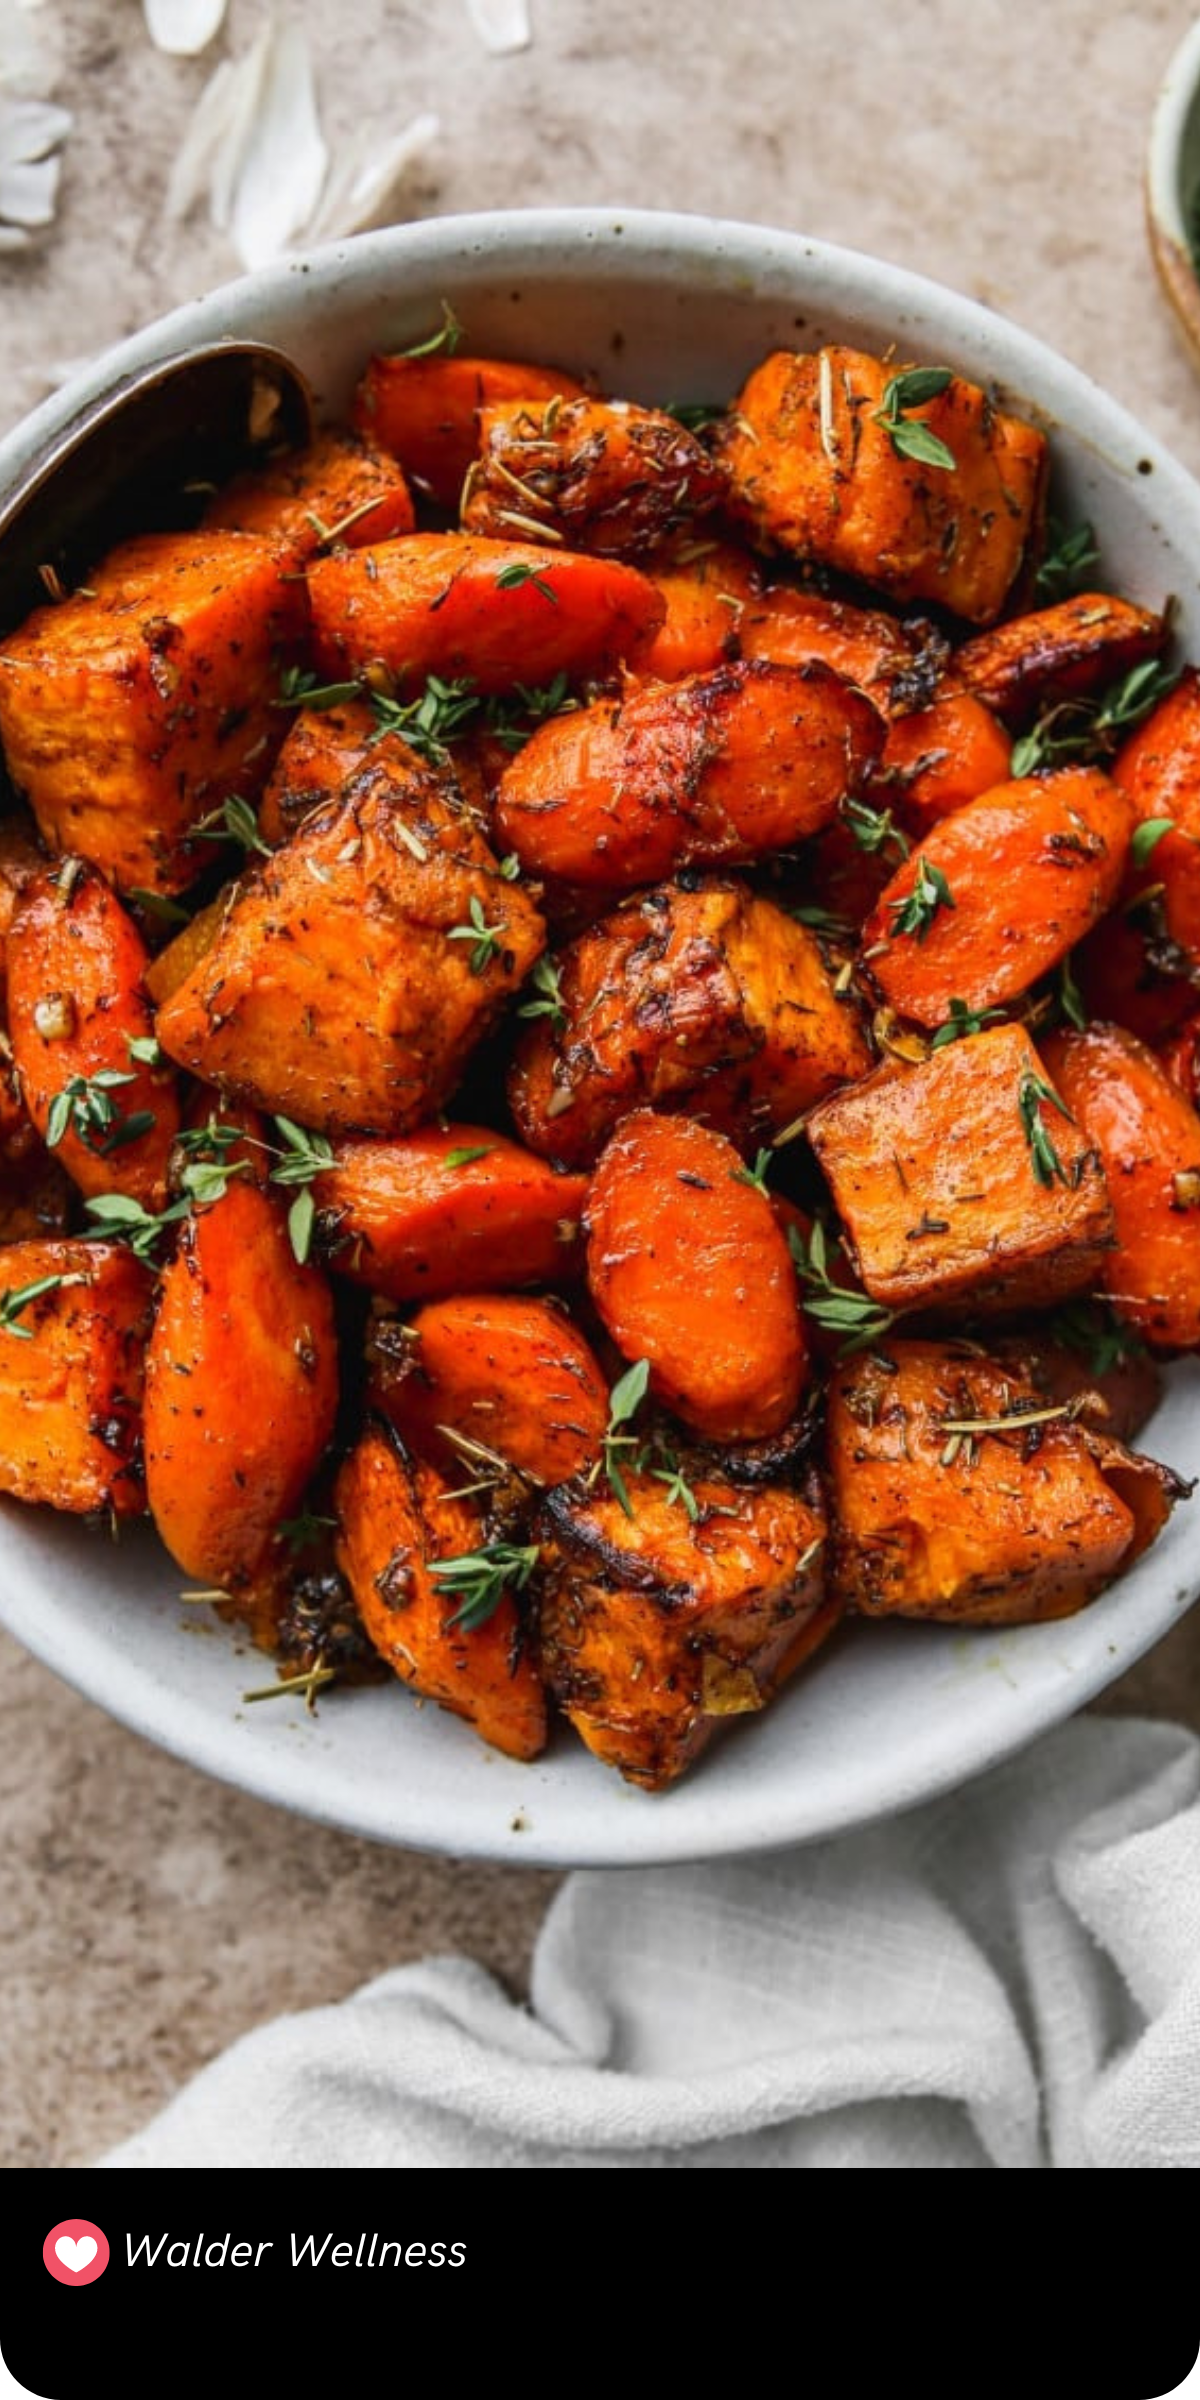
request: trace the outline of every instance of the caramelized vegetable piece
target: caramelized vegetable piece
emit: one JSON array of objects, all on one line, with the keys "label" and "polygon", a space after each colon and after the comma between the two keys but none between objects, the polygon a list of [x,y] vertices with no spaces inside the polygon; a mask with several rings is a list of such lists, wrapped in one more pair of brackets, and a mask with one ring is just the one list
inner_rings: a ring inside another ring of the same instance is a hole
[{"label": "caramelized vegetable piece", "polygon": [[972,1307],[1051,1306],[1059,1296],[1078,1293],[1097,1280],[1113,1238],[1113,1215],[1094,1138],[1071,1121],[1023,1027],[1005,1024],[955,1042],[912,1068],[889,1066],[824,1103],[808,1120],[809,1139],[830,1184],[863,1283],[871,1297],[895,1309],[970,1303]]},{"label": "caramelized vegetable piece", "polygon": [[641,560],[641,569],[663,598],[666,612],[662,625],[630,653],[628,665],[638,676],[673,681],[687,675],[711,671],[739,652],[741,627],[756,589],[756,565],[749,552],[731,543],[687,532]]},{"label": "caramelized vegetable piece", "polygon": [[140,1515],[144,1507],[140,1451],[144,1343],[150,1320],[153,1288],[149,1273],[121,1245],[68,1239],[17,1241],[3,1250],[0,1297],[0,1489],[19,1499],[79,1514],[107,1508],[119,1516]]},{"label": "caramelized vegetable piece", "polygon": [[47,1151],[30,1119],[13,1065],[0,1066],[0,1245],[65,1232],[70,1219],[73,1189],[61,1167]]},{"label": "caramelized vegetable piece", "polygon": [[261,787],[285,727],[276,703],[280,663],[302,636],[307,618],[303,586],[285,576],[269,544],[245,534],[212,531],[206,534],[148,534],[117,549],[94,571],[88,589],[38,611],[0,645],[0,734],[12,781],[26,794],[50,847],[88,857],[119,889],[171,894],[189,883],[212,857],[211,844],[193,838],[196,825],[234,795],[251,801]]},{"label": "caramelized vegetable piece", "polygon": [[338,1562],[352,1589],[362,1622],[379,1655],[409,1687],[470,1722],[484,1740],[517,1759],[535,1758],[545,1744],[545,1703],[540,1679],[528,1651],[511,1590],[503,1590],[493,1614],[470,1628],[453,1622],[463,1605],[452,1583],[439,1582],[434,1572],[439,1561],[479,1554],[487,1539],[482,1516],[469,1502],[448,1497],[450,1486],[432,1465],[412,1463],[389,1433],[371,1426],[343,1465],[337,1480],[335,1506],[339,1521]]},{"label": "caramelized vegetable piece", "polygon": [[32,822],[23,812],[0,820],[0,1008],[3,1004],[6,985],[6,947],[7,935],[21,895],[29,881],[45,867],[45,856],[37,844]]},{"label": "caramelized vegetable piece", "polygon": [[543,408],[526,402],[486,404],[480,415],[480,451],[464,488],[461,514],[464,530],[498,539],[529,538],[614,556],[634,556],[715,507],[722,496],[723,476],[704,446],[669,414],[624,403],[585,398],[563,401],[556,398]]},{"label": "caramelized vegetable piece", "polygon": [[[1151,885],[1131,900],[1124,900],[1083,941],[1072,957],[1072,971],[1090,1016],[1118,1022],[1152,1045],[1162,1040],[1185,1019],[1200,998],[1200,965],[1169,936],[1161,894]],[[1127,880],[1136,872],[1127,868]]]},{"label": "caramelized vegetable piece", "polygon": [[562,371],[521,362],[438,355],[423,358],[380,354],[371,359],[356,396],[355,419],[361,429],[399,460],[403,467],[443,508],[456,511],[466,473],[479,448],[479,411],[487,405],[519,402],[545,405],[555,398],[581,398],[583,386]]},{"label": "caramelized vegetable piece", "polygon": [[290,842],[244,877],[207,954],[158,1013],[159,1039],[172,1058],[235,1096],[327,1133],[400,1134],[435,1113],[459,1079],[466,1058],[543,949],[543,923],[521,887],[505,881],[469,819],[446,803],[434,776],[397,777],[380,763],[351,782],[342,797],[315,810]]},{"label": "caramelized vegetable piece", "polygon": [[[906,404],[904,377],[879,360],[851,349],[832,347],[812,355],[775,352],[751,374],[726,422],[721,451],[730,480],[730,510],[759,543],[861,578],[902,599],[934,600],[973,623],[988,624],[1000,614],[1039,522],[1046,463],[1045,439],[1031,426],[997,409],[986,392],[954,375],[929,399]],[[936,464],[912,451],[928,448],[931,435],[950,459]]]},{"label": "caramelized vegetable piece", "polygon": [[1029,1377],[1043,1404],[1078,1403],[1079,1422],[1126,1445],[1133,1441],[1157,1408],[1163,1393],[1163,1371],[1136,1335],[1121,1327],[1103,1304],[1085,1300],[1066,1304],[1049,1317],[989,1342],[993,1357]]},{"label": "caramelized vegetable piece", "polygon": [[1112,905],[1120,886],[1132,824],[1129,802],[1101,770],[1084,767],[1013,781],[979,797],[937,826],[896,872],[863,930],[873,976],[896,1011],[932,1029],[947,1021],[956,998],[975,1011],[1014,999],[1060,960]]},{"label": "caramelized vegetable piece", "polygon": [[1163,617],[1111,595],[1088,592],[1013,619],[973,638],[955,653],[954,672],[980,700],[1018,730],[1049,705],[1097,693],[1161,650],[1167,633]]},{"label": "caramelized vegetable piece", "polygon": [[74,857],[44,870],[27,885],[8,937],[9,1023],[13,1055],[30,1116],[80,1190],[89,1195],[116,1190],[156,1211],[164,1204],[168,1156],[181,1121],[174,1071],[139,1057],[134,1046],[153,1045],[154,1019],[144,983],[149,957],[136,927],[101,875]]},{"label": "caramelized vegetable piece", "polygon": [[284,565],[294,569],[335,540],[354,549],[411,532],[415,521],[410,491],[394,460],[356,436],[327,430],[306,451],[290,454],[223,487],[206,510],[204,524],[250,533],[268,540]]},{"label": "caramelized vegetable piece", "polygon": [[578,1165],[590,1165],[622,1115],[641,1102],[703,1118],[750,1147],[779,1130],[832,1089],[867,1072],[871,1057],[854,1008],[837,997],[815,938],[780,909],[737,882],[709,880],[693,888],[664,884],[618,910],[569,947],[557,964],[555,994],[521,1037],[510,1076],[509,1099],[518,1127],[532,1148]]},{"label": "caramelized vegetable piece", "polygon": [[1028,1376],[968,1344],[888,1340],[887,1358],[869,1355],[835,1369],[828,1401],[832,1584],[847,1607],[872,1616],[895,1615],[961,1623],[1003,1625],[1065,1617],[1089,1602],[1159,1531],[1180,1488],[1174,1476],[1064,1414],[1047,1419],[1044,1402]]},{"label": "caramelized vegetable piece", "polygon": [[160,1301],[146,1360],[145,1456],[148,1503],[163,1541],[190,1577],[235,1593],[261,1570],[281,1522],[294,1514],[333,1433],[339,1389],[332,1300],[322,1274],[294,1258],[280,1203],[249,1180],[233,1180],[218,1201],[197,1211],[184,1225],[177,1253],[162,1277]]},{"label": "caramelized vegetable piece", "polygon": [[466,1290],[513,1288],[567,1280],[581,1271],[580,1219],[587,1186],[583,1175],[557,1173],[541,1159],[489,1128],[454,1122],[443,1127],[424,1127],[401,1141],[338,1143],[333,1168],[315,1178],[312,1186],[329,1263],[342,1274],[397,1302],[438,1297]]},{"label": "caramelized vegetable piece", "polygon": [[1189,667],[1176,686],[1124,745],[1113,765],[1113,778],[1132,803],[1140,826],[1162,828],[1131,880],[1134,889],[1154,885],[1165,933],[1186,955],[1185,963],[1200,969],[1200,671]]},{"label": "caramelized vegetable piece", "polygon": [[689,1487],[695,1518],[647,1473],[626,1477],[632,1515],[601,1484],[594,1492],[574,1483],[549,1494],[540,1523],[544,1584],[540,1620],[544,1669],[551,1691],[592,1753],[647,1790],[659,1791],[677,1779],[702,1751],[724,1718],[759,1711],[832,1629],[840,1612],[823,1591],[824,1518],[817,1501],[788,1486],[739,1490],[716,1473],[696,1478]]},{"label": "caramelized vegetable piece", "polygon": [[302,708],[294,717],[266,787],[258,814],[259,837],[274,847],[298,831],[306,816],[322,801],[337,797],[347,783],[376,760],[400,774],[420,774],[424,769],[420,757],[395,732],[385,731],[365,698],[322,709]]},{"label": "caramelized vegetable piece", "polygon": [[548,682],[557,675],[602,677],[612,672],[642,638],[663,621],[664,603],[654,586],[629,565],[580,553],[461,535],[418,534],[372,549],[317,560],[307,573],[318,668],[332,679],[381,674],[409,690],[431,674],[447,679],[468,678],[485,694]]},{"label": "caramelized vegetable piece", "polygon": [[618,892],[661,879],[685,866],[748,862],[803,839],[830,819],[844,794],[856,791],[882,743],[883,725],[863,696],[826,669],[737,663],[671,684],[632,688],[621,704],[605,702],[548,721],[514,759],[501,781],[496,810],[497,839],[530,869],[580,887]]},{"label": "caramelized vegetable piece", "polygon": [[1093,1023],[1084,1031],[1052,1035],[1045,1045],[1047,1067],[1082,1130],[1103,1158],[1114,1212],[1117,1246],[1103,1262],[1099,1282],[1118,1312],[1153,1348],[1190,1349],[1200,1344],[1200,1118],[1151,1051],[1121,1027]]},{"label": "caramelized vegetable piece", "polygon": [[885,717],[902,708],[922,707],[933,700],[948,653],[948,642],[927,619],[904,621],[881,610],[869,610],[789,586],[769,588],[741,616],[738,641],[743,656],[792,665],[823,663],[864,691]]},{"label": "caramelized vegetable piece", "polygon": [[896,718],[889,726],[881,763],[881,783],[885,788],[893,783],[907,813],[919,831],[1011,778],[1012,741],[991,711],[970,692],[950,692],[938,697],[930,706]]},{"label": "caramelized vegetable piece", "polygon": [[805,1345],[788,1248],[765,1195],[751,1180],[725,1137],[687,1119],[660,1116],[643,1108],[626,1117],[601,1156],[587,1200],[588,1281],[602,1321],[626,1359],[650,1361],[650,1393],[696,1431],[714,1440],[747,1441],[779,1432],[795,1414],[806,1373]]},{"label": "caramelized vegetable piece", "polygon": [[443,1468],[459,1486],[488,1480],[490,1465],[463,1444],[480,1445],[536,1484],[554,1485],[584,1471],[597,1458],[609,1415],[608,1386],[592,1350],[561,1307],[545,1300],[489,1293],[443,1299],[420,1309],[395,1344],[384,1339],[388,1326],[378,1329],[369,1384],[370,1404],[397,1428],[409,1450]]}]

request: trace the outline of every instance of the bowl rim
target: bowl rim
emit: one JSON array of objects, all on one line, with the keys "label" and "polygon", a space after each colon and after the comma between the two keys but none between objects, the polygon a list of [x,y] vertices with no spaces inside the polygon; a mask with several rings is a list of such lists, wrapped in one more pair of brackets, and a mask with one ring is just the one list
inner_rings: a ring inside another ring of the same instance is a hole
[{"label": "bowl rim", "polygon": [[[193,1764],[262,1798],[372,1839],[448,1854],[543,1866],[655,1864],[741,1854],[811,1840],[878,1820],[972,1779],[1081,1706],[1160,1637],[1194,1593],[1195,1577],[1175,1545],[1169,1562],[1156,1550],[1078,1618],[1021,1630],[1016,1647],[1001,1634],[989,1648],[1032,1662],[1021,1712],[989,1717],[968,1758],[910,1756],[900,1777],[881,1760],[863,1759],[854,1794],[832,1817],[824,1806],[786,1813],[747,1776],[744,1799],[731,1809],[723,1775],[710,1775],[707,1759],[673,1791],[649,1799],[579,1752],[591,1778],[564,1834],[544,1798],[554,1774],[489,1756],[495,1803],[461,1821],[457,1794],[420,1795],[398,1815],[387,1794],[357,1792],[344,1759],[334,1758],[322,1785],[327,1729],[232,1746],[228,1713],[220,1722],[111,1644],[111,1627],[95,1620],[80,1629],[45,1608],[54,1547],[22,1527],[24,1539],[0,1545],[0,1616],[29,1650],[123,1723]],[[703,263],[714,300],[725,290],[765,305],[802,297],[810,308],[883,319],[919,344],[940,331],[963,371],[1019,388],[1027,411],[1050,425],[1065,416],[1073,444],[1100,461],[1145,522],[1143,473],[1154,468],[1158,541],[1166,552],[1186,533],[1200,559],[1200,489],[1155,438],[1083,372],[1031,334],[972,299],[906,268],[787,230],[688,212],[592,209],[512,211],[433,219],[336,243],[229,282],[172,310],[103,353],[0,442],[0,474],[23,465],[41,443],[119,375],[163,357],[221,325],[236,336],[261,313],[267,338],[280,338],[271,316],[317,279],[336,293],[348,283],[368,289],[397,261],[424,296],[479,281],[483,259],[530,276],[586,249],[595,282],[615,288],[639,267],[644,277]],[[806,1708],[795,1708],[804,1678],[788,1692],[802,1744]],[[870,1630],[882,1660],[893,1628]],[[904,1627],[905,1642],[920,1641],[924,1628]],[[445,1728],[469,1741],[469,1728]]]}]

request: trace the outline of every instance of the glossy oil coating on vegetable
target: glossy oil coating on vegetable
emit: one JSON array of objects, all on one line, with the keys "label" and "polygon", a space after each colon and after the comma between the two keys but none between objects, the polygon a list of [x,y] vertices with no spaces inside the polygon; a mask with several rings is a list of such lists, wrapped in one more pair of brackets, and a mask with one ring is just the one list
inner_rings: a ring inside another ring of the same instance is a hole
[{"label": "glossy oil coating on vegetable", "polygon": [[[364,361],[353,418],[201,501],[204,524],[125,543],[0,640],[0,733],[12,804],[0,827],[5,1047],[0,1066],[0,1490],[16,1503],[153,1523],[186,1578],[274,1655],[293,1706],[368,1677],[403,1686],[518,1763],[572,1737],[644,1793],[664,1794],[718,1735],[730,1742],[803,1671],[820,1705],[822,1648],[880,1617],[1002,1627],[1084,1608],[1156,1538],[1185,1487],[1133,1448],[1176,1352],[1200,1350],[1199,671],[1173,657],[1168,609],[1129,601],[1082,527],[1046,541],[1046,437],[946,363],[828,348],[763,360],[725,410],[667,410],[532,362],[454,354],[462,330],[447,307],[426,341]],[[353,1690],[328,1699],[330,1740],[353,1739]]]}]

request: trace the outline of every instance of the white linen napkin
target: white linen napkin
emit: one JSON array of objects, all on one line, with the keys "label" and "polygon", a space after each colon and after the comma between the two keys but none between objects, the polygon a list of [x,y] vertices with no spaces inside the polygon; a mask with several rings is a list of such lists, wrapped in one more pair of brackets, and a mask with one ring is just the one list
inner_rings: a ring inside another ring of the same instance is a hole
[{"label": "white linen napkin", "polygon": [[1200,2162],[1200,1740],[1175,1725],[1081,1717],[968,1787],[879,1827],[806,1848],[716,1865],[575,1873],[552,1904],[538,1942],[528,2009],[466,1958],[437,1958],[386,1973],[340,2004],[281,2019],[238,2041],[104,2165],[309,2167],[1184,2166]]}]

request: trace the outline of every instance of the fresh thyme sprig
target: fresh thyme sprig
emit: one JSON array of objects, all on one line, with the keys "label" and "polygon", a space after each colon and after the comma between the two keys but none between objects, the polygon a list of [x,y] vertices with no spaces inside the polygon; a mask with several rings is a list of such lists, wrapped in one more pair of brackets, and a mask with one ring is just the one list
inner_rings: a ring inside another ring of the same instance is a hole
[{"label": "fresh thyme sprig", "polygon": [[15,1288],[9,1287],[0,1292],[0,1326],[22,1340],[33,1340],[33,1328],[18,1322],[23,1311],[40,1299],[68,1284],[79,1284],[87,1279],[81,1274],[57,1273],[37,1280],[23,1287]]},{"label": "fresh thyme sprig", "polygon": [[453,356],[464,336],[464,329],[449,302],[443,298],[441,302],[442,323],[434,333],[398,354],[409,359],[420,359],[440,353]]},{"label": "fresh thyme sprig", "polygon": [[142,1109],[125,1116],[113,1093],[138,1081],[134,1073],[106,1068],[89,1077],[73,1075],[51,1101],[45,1137],[48,1149],[58,1148],[69,1130],[95,1156],[104,1157],[133,1143],[152,1130],[157,1122],[153,1111]]},{"label": "fresh thyme sprig", "polygon": [[446,1622],[446,1631],[457,1627],[467,1633],[478,1629],[492,1618],[506,1593],[523,1591],[529,1584],[540,1555],[538,1544],[520,1545],[496,1541],[475,1552],[438,1560],[431,1566],[432,1579],[460,1604]]},{"label": "fresh thyme sprig", "polygon": [[888,904],[893,918],[892,936],[911,935],[920,943],[926,939],[939,909],[954,910],[956,906],[949,883],[943,871],[926,857],[920,857],[918,862],[915,880],[908,894]]},{"label": "fresh thyme sprig", "polygon": [[323,684],[314,670],[291,664],[283,670],[277,705],[319,710],[346,705],[363,697],[364,687],[361,679]]},{"label": "fresh thyme sprig", "polygon": [[1157,658],[1142,661],[1098,698],[1060,702],[1045,712],[1029,732],[1014,745],[1010,772],[1016,780],[1072,760],[1098,762],[1110,756],[1127,734],[1138,726],[1175,687],[1179,673]]},{"label": "fresh thyme sprig", "polygon": [[637,1446],[637,1436],[622,1430],[631,1423],[645,1397],[649,1382],[650,1362],[644,1358],[633,1364],[611,1389],[609,1396],[609,1414],[599,1458],[591,1472],[590,1481],[602,1470],[626,1517],[632,1518],[634,1513],[618,1453]]},{"label": "fresh thyme sprig", "polygon": [[157,1214],[147,1211],[142,1204],[122,1194],[108,1193],[85,1199],[85,1213],[95,1221],[87,1230],[87,1239],[119,1239],[144,1263],[157,1264],[157,1245],[168,1229],[188,1215],[191,1203],[186,1197]]},{"label": "fresh thyme sprig", "polygon": [[559,1031],[567,1024],[567,1011],[563,1000],[559,971],[554,962],[547,954],[536,962],[528,982],[538,996],[519,1006],[517,1013],[521,1018],[532,1019],[548,1017],[554,1030]]},{"label": "fresh thyme sprig", "polygon": [[954,997],[949,1001],[950,1017],[930,1036],[929,1049],[934,1051],[959,1039],[977,1034],[989,1023],[1003,1016],[1003,1011],[998,1008],[973,1009],[962,998]]},{"label": "fresh thyme sprig", "polygon": [[1035,578],[1035,594],[1043,605],[1068,598],[1085,587],[1093,569],[1100,563],[1093,526],[1086,522],[1070,529],[1051,517],[1047,529],[1048,547]]},{"label": "fresh thyme sprig", "polygon": [[370,739],[375,744],[391,732],[398,735],[427,762],[439,767],[448,763],[451,755],[446,745],[454,735],[466,731],[478,716],[482,702],[470,678],[448,680],[430,673],[419,696],[407,702],[376,691],[370,695],[377,727]]},{"label": "fresh thyme sprig", "polygon": [[950,449],[925,421],[912,419],[907,412],[925,405],[945,392],[953,380],[951,371],[945,368],[919,369],[908,370],[892,377],[885,387],[880,408],[873,412],[873,421],[883,427],[895,452],[900,456],[947,471],[955,470],[956,461]]},{"label": "fresh thyme sprig", "polygon": [[746,1164],[735,1172],[734,1179],[760,1192],[764,1197],[768,1197],[766,1177],[774,1158],[773,1147],[758,1148],[752,1167]]},{"label": "fresh thyme sprig", "polygon": [[1043,1104],[1049,1104],[1070,1123],[1070,1113],[1051,1085],[1030,1070],[1024,1070],[1018,1089],[1018,1108],[1022,1126],[1030,1151],[1032,1169],[1036,1180],[1046,1188],[1057,1181],[1067,1184],[1071,1181],[1047,1128],[1042,1113]]},{"label": "fresh thyme sprig", "polygon": [[1141,821],[1134,830],[1130,843],[1130,854],[1133,864],[1140,869],[1145,865],[1160,841],[1175,828],[1175,819],[1168,817],[1157,817]]},{"label": "fresh thyme sprig", "polygon": [[529,562],[517,560],[509,563],[499,570],[495,577],[495,585],[498,590],[518,589],[528,585],[533,586],[548,600],[558,606],[560,596],[552,584]]},{"label": "fresh thyme sprig", "polygon": [[890,1310],[861,1293],[846,1290],[834,1282],[829,1271],[827,1236],[821,1219],[814,1220],[807,1245],[796,1225],[788,1226],[787,1242],[799,1279],[813,1296],[802,1298],[803,1311],[825,1330],[846,1335],[837,1352],[840,1359],[870,1348],[887,1333],[903,1312]]},{"label": "fresh thyme sprig", "polygon": [[197,823],[193,829],[195,835],[207,841],[236,843],[248,854],[256,853],[268,858],[272,855],[270,847],[260,836],[257,817],[247,801],[237,795],[232,795]]},{"label": "fresh thyme sprig", "polygon": [[299,1264],[306,1264],[309,1257],[316,1213],[314,1197],[309,1187],[315,1177],[333,1167],[335,1160],[331,1144],[325,1136],[305,1130],[285,1116],[275,1115],[272,1121],[282,1139],[283,1147],[269,1173],[270,1182],[286,1188],[299,1187],[288,1213],[288,1232],[294,1256]]},{"label": "fresh thyme sprig", "polygon": [[473,894],[469,903],[468,920],[447,930],[447,940],[470,941],[473,945],[468,961],[469,971],[474,976],[482,976],[500,949],[502,939],[507,930],[507,920],[500,920],[494,924],[487,923],[479,894]]},{"label": "fresh thyme sprig", "polygon": [[898,860],[903,861],[910,855],[911,843],[900,827],[896,824],[891,810],[878,810],[865,801],[848,798],[843,802],[839,813],[861,849],[869,855],[882,854],[890,848]]},{"label": "fresh thyme sprig", "polygon": [[1083,1358],[1093,1376],[1101,1377],[1128,1359],[1146,1356],[1145,1344],[1104,1302],[1079,1300],[1061,1304],[1046,1321],[1046,1331],[1052,1340],[1061,1343]]}]

